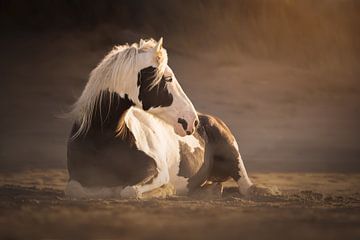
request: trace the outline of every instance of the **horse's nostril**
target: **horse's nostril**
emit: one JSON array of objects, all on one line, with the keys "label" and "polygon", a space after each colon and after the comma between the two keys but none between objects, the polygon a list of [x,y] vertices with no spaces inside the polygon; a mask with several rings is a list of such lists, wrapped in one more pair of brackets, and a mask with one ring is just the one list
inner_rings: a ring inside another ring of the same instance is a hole
[{"label": "horse's nostril", "polygon": [[199,122],[198,120],[195,120],[194,125],[196,128],[198,126]]},{"label": "horse's nostril", "polygon": [[178,118],[178,123],[182,125],[183,128],[186,132],[186,130],[188,126],[188,124],[185,119],[181,118]]}]

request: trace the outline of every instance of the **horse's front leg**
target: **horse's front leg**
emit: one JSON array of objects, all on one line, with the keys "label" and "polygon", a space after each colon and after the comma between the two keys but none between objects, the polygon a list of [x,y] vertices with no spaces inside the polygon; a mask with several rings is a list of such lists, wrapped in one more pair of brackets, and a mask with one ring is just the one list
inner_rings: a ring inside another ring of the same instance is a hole
[{"label": "horse's front leg", "polygon": [[151,180],[148,182],[149,183],[130,186],[128,186],[121,190],[120,195],[123,198],[142,198],[143,194],[161,187],[162,186],[169,183],[169,173],[167,167],[162,167],[164,168],[157,168],[159,169],[159,173]]}]

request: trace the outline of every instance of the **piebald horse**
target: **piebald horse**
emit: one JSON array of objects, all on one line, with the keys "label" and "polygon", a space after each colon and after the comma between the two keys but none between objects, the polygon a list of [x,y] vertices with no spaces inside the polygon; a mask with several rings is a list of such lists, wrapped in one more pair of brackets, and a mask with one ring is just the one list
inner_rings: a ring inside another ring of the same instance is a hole
[{"label": "piebald horse", "polygon": [[169,184],[174,186],[177,194],[186,194],[200,188],[208,182],[223,182],[232,177],[237,183],[241,194],[246,195],[253,184],[248,176],[235,139],[228,127],[219,119],[213,116],[196,112],[195,108],[182,89],[172,70],[168,65],[167,51],[162,45],[163,39],[158,40],[141,40],[139,44],[116,46],[91,73],[88,81],[80,97],[74,105],[71,114],[75,120],[68,142],[67,163],[70,178],[65,193],[71,197],[103,198],[108,197],[128,197],[141,198],[143,194]]}]

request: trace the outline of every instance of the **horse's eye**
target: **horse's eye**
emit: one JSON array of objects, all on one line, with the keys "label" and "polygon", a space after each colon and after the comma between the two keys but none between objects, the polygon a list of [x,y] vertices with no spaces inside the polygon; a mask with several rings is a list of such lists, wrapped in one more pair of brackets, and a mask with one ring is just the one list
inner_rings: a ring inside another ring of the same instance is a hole
[{"label": "horse's eye", "polygon": [[172,77],[165,77],[165,81],[168,82],[172,82]]}]

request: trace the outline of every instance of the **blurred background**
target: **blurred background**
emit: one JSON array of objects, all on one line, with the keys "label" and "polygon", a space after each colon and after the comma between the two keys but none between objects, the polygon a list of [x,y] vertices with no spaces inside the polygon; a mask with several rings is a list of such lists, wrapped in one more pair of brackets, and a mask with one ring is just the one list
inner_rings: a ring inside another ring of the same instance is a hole
[{"label": "blurred background", "polygon": [[89,73],[114,45],[136,42],[141,38],[164,38],[164,45],[168,49],[169,63],[186,92],[198,111],[219,116],[229,125],[238,140],[241,153],[249,172],[360,172],[360,0],[254,0],[152,1],[138,0],[126,1],[44,0],[32,1],[20,0],[12,1],[0,0],[0,24],[1,28],[0,49],[0,171],[9,172],[32,169],[66,168],[66,142],[72,123],[57,116],[65,113],[80,94],[87,81]]}]

